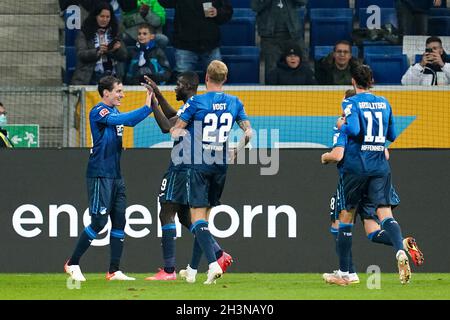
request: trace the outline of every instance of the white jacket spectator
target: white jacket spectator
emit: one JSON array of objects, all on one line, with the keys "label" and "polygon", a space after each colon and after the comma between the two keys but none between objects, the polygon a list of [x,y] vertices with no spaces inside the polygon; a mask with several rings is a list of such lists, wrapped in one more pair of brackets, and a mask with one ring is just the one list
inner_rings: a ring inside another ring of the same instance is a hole
[{"label": "white jacket spectator", "polygon": [[439,37],[429,37],[426,41],[426,49],[421,61],[411,66],[403,76],[400,82],[404,85],[445,85],[450,84],[450,64]]}]

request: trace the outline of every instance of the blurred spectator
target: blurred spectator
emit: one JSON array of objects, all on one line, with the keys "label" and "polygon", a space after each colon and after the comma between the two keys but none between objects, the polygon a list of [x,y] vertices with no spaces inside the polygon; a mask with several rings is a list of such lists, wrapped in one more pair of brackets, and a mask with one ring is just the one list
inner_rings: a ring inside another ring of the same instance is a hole
[{"label": "blurred spectator", "polygon": [[428,12],[431,6],[440,7],[441,5],[441,0],[396,0],[395,5],[399,24],[399,28],[400,34],[405,35],[426,35],[428,28]]},{"label": "blurred spectator", "polygon": [[212,60],[221,60],[220,47],[220,25],[227,22],[232,18],[233,10],[229,0],[213,0],[209,1],[199,0],[159,0],[159,3],[166,8],[175,8],[173,43],[175,49],[176,73],[188,71],[205,70]]},{"label": "blurred spectator", "polygon": [[152,26],[146,23],[145,23],[138,26],[137,37],[138,41],[134,50],[127,74],[125,84],[138,85],[141,83],[145,83],[144,75],[148,76],[158,85],[166,83],[170,78],[171,74],[169,62],[163,50],[157,46],[155,39],[155,32]]},{"label": "blurred spectator", "polygon": [[[299,14],[298,10],[300,6],[304,6],[308,0],[251,0],[251,7],[256,13],[256,21],[258,33],[261,38],[261,56],[264,61],[265,71],[265,81],[267,82],[269,72],[276,67],[277,63],[281,56],[286,45],[294,41],[305,54],[305,49],[304,38],[302,33],[303,29],[300,24]],[[306,59],[306,54],[301,58]]]},{"label": "blurred spectator", "polygon": [[96,84],[100,78],[106,75],[113,75],[121,79],[124,72],[123,70],[124,66],[119,62],[125,62],[127,57],[127,52],[126,47],[120,37],[116,17],[114,16],[112,7],[109,3],[99,2],[93,11],[91,11],[81,27],[81,32],[78,33],[75,44],[77,53],[77,62],[76,69],[73,75],[71,83],[76,85],[83,84]]},{"label": "blurred spectator", "polygon": [[13,147],[13,143],[9,140],[7,131],[3,128],[2,127],[2,126],[7,124],[7,114],[6,109],[2,103],[0,101],[0,148],[11,148]]},{"label": "blurred spectator", "polygon": [[313,71],[309,67],[307,64],[302,63],[302,53],[299,47],[294,46],[290,46],[284,53],[280,59],[278,63],[276,68],[271,71],[268,76],[268,80],[265,84],[274,85],[312,85],[316,84]]},{"label": "blurred spectator", "polygon": [[401,82],[404,85],[435,85],[450,84],[450,62],[443,48],[441,38],[432,36],[426,39],[426,48],[421,61],[409,67],[407,71],[402,77]]},{"label": "blurred spectator", "polygon": [[133,45],[137,42],[138,27],[143,23],[147,23],[155,29],[156,33],[156,41],[161,48],[165,48],[169,41],[168,37],[162,33],[162,27],[165,23],[166,17],[165,9],[161,6],[157,0],[118,0],[121,9],[123,13],[122,16],[122,22],[124,29],[124,42],[128,45]]},{"label": "blurred spectator", "polygon": [[352,48],[351,43],[345,40],[342,40],[337,42],[334,48],[334,51],[319,60],[315,64],[315,75],[318,83],[322,85],[351,85],[352,71],[360,63],[357,58],[352,57]]}]

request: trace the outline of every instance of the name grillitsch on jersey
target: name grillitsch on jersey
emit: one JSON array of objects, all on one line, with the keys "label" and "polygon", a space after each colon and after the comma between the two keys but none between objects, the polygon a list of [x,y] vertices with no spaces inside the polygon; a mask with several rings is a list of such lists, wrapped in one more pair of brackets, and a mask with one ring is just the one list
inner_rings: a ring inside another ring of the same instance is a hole
[{"label": "name grillitsch on jersey", "polygon": [[361,109],[371,109],[373,110],[386,109],[386,103],[382,102],[359,102],[359,104],[358,104]]}]

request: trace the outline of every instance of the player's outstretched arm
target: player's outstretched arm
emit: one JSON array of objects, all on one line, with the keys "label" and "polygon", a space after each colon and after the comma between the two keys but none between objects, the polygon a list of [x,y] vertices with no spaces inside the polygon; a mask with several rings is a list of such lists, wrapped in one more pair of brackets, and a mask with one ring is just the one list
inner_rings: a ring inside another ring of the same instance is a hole
[{"label": "player's outstretched arm", "polygon": [[158,100],[163,112],[167,119],[169,119],[177,115],[177,111],[170,105],[162,94],[157,85],[154,81],[147,76],[143,76],[149,86],[152,88]]},{"label": "player's outstretched arm", "polygon": [[[169,119],[166,116],[161,109],[159,105],[159,99],[157,99],[156,95],[152,86],[147,82],[147,83],[141,83],[147,90],[147,98],[146,105],[151,104],[153,111],[155,119],[163,134],[164,133],[168,133],[171,127],[173,126],[174,122],[171,123]],[[149,101],[149,94],[150,96],[151,101]]]},{"label": "player's outstretched arm", "polygon": [[105,120],[107,125],[123,125],[133,127],[145,119],[149,115],[151,114],[152,110],[149,106],[145,105],[145,106],[130,112],[125,113],[109,114]]}]

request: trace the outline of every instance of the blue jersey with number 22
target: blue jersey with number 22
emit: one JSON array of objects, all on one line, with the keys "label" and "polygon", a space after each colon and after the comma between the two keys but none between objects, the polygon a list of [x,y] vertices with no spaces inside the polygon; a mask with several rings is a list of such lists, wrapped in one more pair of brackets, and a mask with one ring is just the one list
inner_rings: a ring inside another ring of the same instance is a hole
[{"label": "blue jersey with number 22", "polygon": [[193,96],[181,107],[178,113],[180,119],[189,124],[185,129],[189,131],[191,142],[191,163],[193,167],[199,170],[213,172],[226,172],[227,142],[230,131],[234,123],[248,119],[241,101],[235,96],[219,92],[209,92],[207,93]]}]

